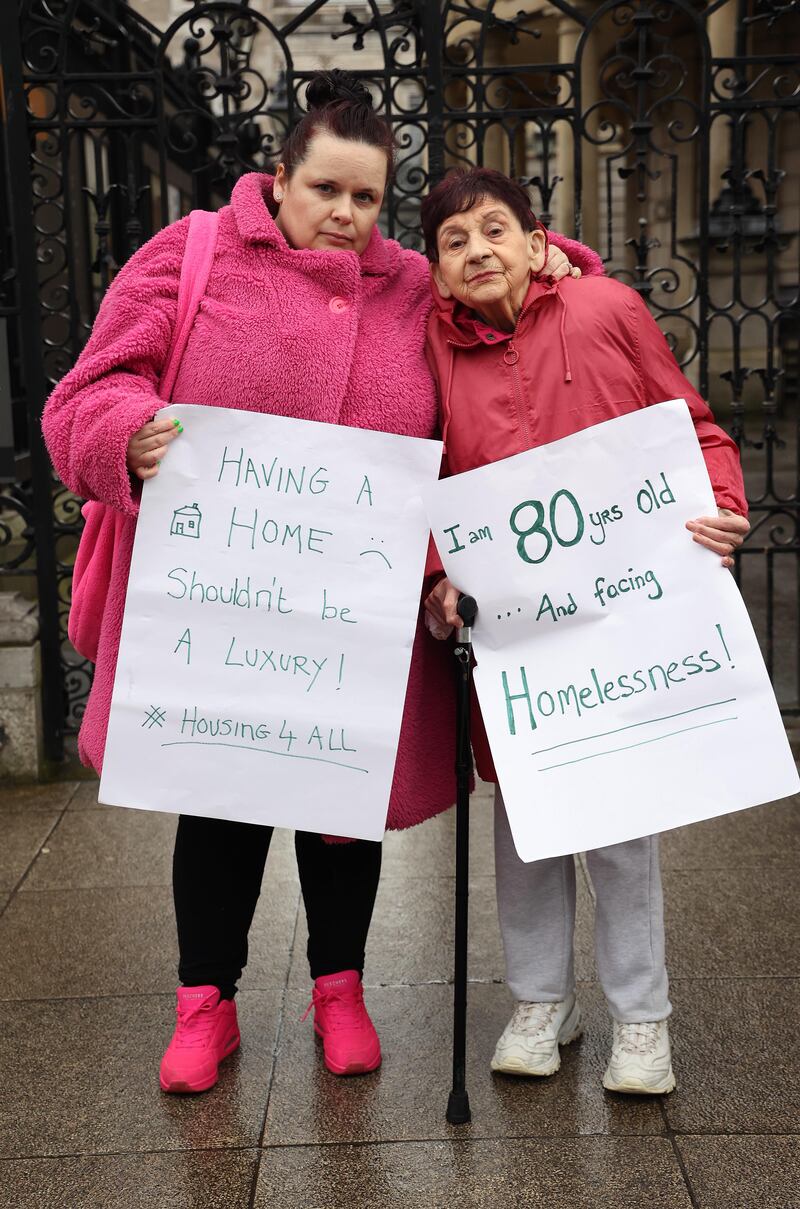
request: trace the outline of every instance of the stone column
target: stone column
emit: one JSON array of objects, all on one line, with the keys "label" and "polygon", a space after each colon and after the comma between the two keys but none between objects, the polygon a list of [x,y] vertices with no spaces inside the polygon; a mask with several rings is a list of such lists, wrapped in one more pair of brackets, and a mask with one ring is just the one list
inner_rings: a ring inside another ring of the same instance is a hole
[{"label": "stone column", "polygon": [[41,707],[41,666],[39,636],[38,605],[15,592],[0,592],[0,779],[35,780],[41,775],[43,763],[43,733]]},{"label": "stone column", "polygon": [[[710,202],[714,201],[725,186],[721,175],[729,167],[730,157],[730,132],[728,120],[718,118],[711,126],[709,134],[709,180]],[[707,27],[711,55],[717,59],[733,58],[736,44],[736,17],[735,6],[726,5],[712,13],[708,18]],[[733,68],[728,74],[733,75]]]},{"label": "stone column", "polygon": [[[555,172],[561,179],[555,190],[553,210],[553,225],[559,231],[569,235],[574,234],[575,214],[575,185],[573,136],[574,126],[568,127],[567,123],[561,123],[555,128],[557,133],[556,164]],[[574,63],[575,51],[581,28],[571,18],[560,16],[557,25],[558,51],[558,62],[564,64]]]},{"label": "stone column", "polygon": [[[557,127],[558,134],[556,172],[563,179],[555,193],[554,226],[566,234],[572,235],[575,229],[575,180],[573,135],[569,134],[564,123]],[[598,206],[598,147],[584,138],[579,149],[582,171],[582,191],[581,240],[595,249],[599,249]],[[598,52],[599,29],[595,29],[589,36],[583,51],[580,80],[582,96],[581,106],[584,113],[597,99],[597,84],[600,60]],[[558,20],[558,61],[563,64],[573,64],[582,29],[572,18],[562,16]]]}]

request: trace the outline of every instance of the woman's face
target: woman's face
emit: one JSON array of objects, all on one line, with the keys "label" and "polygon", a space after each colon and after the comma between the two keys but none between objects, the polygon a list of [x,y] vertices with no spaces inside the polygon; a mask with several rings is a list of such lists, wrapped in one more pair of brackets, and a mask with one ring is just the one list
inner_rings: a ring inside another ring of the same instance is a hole
[{"label": "woman's face", "polygon": [[387,177],[387,157],[380,148],[359,142],[342,139],[321,130],[310,141],[305,159],[288,178],[283,163],[278,166],[274,186],[274,196],[279,206],[276,222],[290,245],[298,249],[365,251],[380,211]]},{"label": "woman's face", "polygon": [[438,263],[433,266],[433,274],[440,293],[446,298],[453,297],[476,311],[498,326],[513,326],[526,295],[531,275],[542,269],[545,258],[545,236],[541,230],[526,232],[513,212],[500,199],[485,197],[469,210],[452,215],[441,224],[437,232]]}]

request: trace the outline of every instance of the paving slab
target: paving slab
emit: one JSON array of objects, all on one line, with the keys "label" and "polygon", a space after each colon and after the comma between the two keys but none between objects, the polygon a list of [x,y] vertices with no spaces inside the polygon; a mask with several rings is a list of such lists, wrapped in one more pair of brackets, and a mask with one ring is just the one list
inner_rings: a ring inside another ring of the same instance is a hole
[{"label": "paving slab", "polygon": [[[453,975],[454,878],[403,879],[382,876],[368,941],[364,977],[365,985],[414,984],[450,981]],[[473,879],[470,889],[471,940],[470,945],[470,975],[484,981],[503,980],[505,968],[497,918],[494,878]],[[307,932],[305,912],[301,909],[290,983],[293,987],[307,987],[309,974],[306,958]]]},{"label": "paving slab", "polygon": [[195,1096],[164,1095],[158,1085],[158,1065],[174,1026],[174,995],[4,1004],[0,1043],[0,1068],[3,1072],[3,1094],[0,1098],[0,1156],[11,1158],[166,1150],[257,1147],[266,1105],[281,998],[280,990],[243,993],[238,999],[243,1048],[223,1063],[219,1082],[209,1093]]},{"label": "paving slab", "polygon": [[91,779],[79,784],[74,795],[69,804],[69,811],[97,810],[104,811],[114,811],[118,808],[99,803],[97,799],[99,784],[99,779]]},{"label": "paving slab", "polygon": [[11,811],[34,811],[59,812],[67,806],[76,791],[76,782],[59,782],[50,784],[0,785],[0,812]]},{"label": "paving slab", "polygon": [[[385,836],[383,850],[382,877],[398,876],[434,877],[455,875],[455,849],[456,811],[451,809],[422,824],[403,831],[388,831]],[[480,796],[473,794],[470,804],[470,873],[474,876],[490,876],[494,874],[493,811],[493,797],[488,797],[485,788]]]},{"label": "paving slab", "polygon": [[[178,816],[157,812],[112,808],[98,810],[65,811],[48,844],[48,853],[37,860],[23,886],[23,890],[134,886],[170,886],[172,877],[172,856]],[[275,878],[292,881],[299,886],[293,833],[278,829],[271,840],[264,882]]]},{"label": "paving slab", "polygon": [[170,886],[171,882],[172,853],[177,822],[176,816],[135,810],[65,811],[47,846],[49,851],[37,860],[24,884],[24,891],[39,890]]},{"label": "paving slab", "polygon": [[600,1085],[610,1046],[611,1026],[600,991],[592,985],[581,989],[587,1029],[586,1037],[565,1049],[560,1073],[552,1079],[532,1080],[493,1075],[488,1066],[497,1039],[514,1007],[506,987],[482,983],[470,987],[468,1081],[474,1123],[455,1130],[444,1121],[447,1095],[451,1085],[452,987],[433,984],[415,987],[390,987],[367,990],[366,1001],[382,1041],[384,1060],[379,1072],[353,1080],[338,1080],[326,1071],[309,1021],[298,1022],[308,999],[298,991],[287,996],[286,1023],[278,1054],[266,1133],[267,1145],[368,1141],[446,1139],[452,1137],[548,1136],[592,1134],[659,1134],[665,1130],[659,1103],[637,1097],[608,1096]]},{"label": "paving slab", "polygon": [[[97,801],[98,781],[94,780],[80,785],[69,805],[67,813],[67,821],[72,822],[72,814],[103,814],[110,817],[131,816],[135,818],[172,820],[171,824],[173,831],[177,823],[177,815],[153,811],[146,811],[102,805]],[[268,867],[273,876],[297,877],[296,860],[294,853],[294,831],[281,828],[276,828],[269,848]],[[146,831],[146,823],[141,823],[142,828]],[[155,829],[159,824],[153,823]]]},{"label": "paving slab", "polygon": [[145,1209],[248,1209],[259,1155],[256,1149],[242,1150],[198,1150],[161,1153],[70,1156],[55,1158],[31,1158],[0,1161],[0,1203],[16,1209]]},{"label": "paving slab", "polygon": [[350,1209],[354,1206],[378,1206],[382,1209],[499,1209],[691,1209],[691,1203],[672,1147],[667,1140],[655,1138],[565,1138],[542,1140],[519,1140],[411,1143],[390,1145],[308,1147],[265,1150],[260,1169],[253,1209]]},{"label": "paving slab", "polygon": [[675,1012],[671,1021],[674,1065],[679,1089],[663,1101],[669,1125],[678,1133],[795,1133],[800,1119],[800,1084],[797,1077],[800,1055],[797,1021],[800,1016],[800,979],[764,979],[760,980],[709,980],[673,981],[670,992]]},{"label": "paving slab", "polygon": [[[164,886],[18,892],[0,920],[0,998],[35,999],[174,992],[177,980],[177,942],[171,888]],[[249,963],[242,980],[242,987],[283,986],[289,969],[300,893],[295,883],[266,878],[251,930]]]},{"label": "paving slab", "polygon": [[35,859],[60,816],[59,812],[33,811],[22,810],[4,812],[2,822],[2,841],[0,845],[0,890],[12,890]]},{"label": "paving slab", "polygon": [[704,821],[663,833],[661,840],[662,868],[687,870],[736,869],[748,870],[763,866],[796,866],[800,860],[800,797],[794,796],[774,803]]},{"label": "paving slab", "polygon": [[777,867],[770,868],[694,871],[669,871],[664,874],[665,913],[668,969],[673,978],[712,977],[737,978],[800,976],[800,917],[796,908],[800,895],[800,880],[796,869]]},{"label": "paving slab", "polygon": [[696,1137],[678,1136],[676,1141],[699,1209],[800,1209],[800,1140],[798,1136],[762,1136],[743,1137],[714,1136]]},{"label": "paving slab", "polygon": [[[382,874],[368,941],[364,978],[365,986],[417,985],[433,982],[451,982],[453,974],[455,881],[453,877],[423,878],[392,873]],[[493,876],[476,876],[471,879],[469,893],[470,931],[469,978],[478,982],[502,982],[505,978],[505,964],[497,914],[495,881]],[[579,876],[577,884],[575,942],[576,978],[589,981],[595,978],[592,902],[584,880]],[[309,977],[306,950],[308,936],[305,914],[301,908],[290,983],[293,988],[306,987]]]}]

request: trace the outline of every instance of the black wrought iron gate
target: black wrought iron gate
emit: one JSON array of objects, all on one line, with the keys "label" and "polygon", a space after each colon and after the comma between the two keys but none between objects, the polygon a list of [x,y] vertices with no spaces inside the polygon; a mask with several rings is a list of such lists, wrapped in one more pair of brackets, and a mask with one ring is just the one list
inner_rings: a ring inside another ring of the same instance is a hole
[{"label": "black wrought iron gate", "polygon": [[784,711],[800,714],[800,535],[798,528],[800,201],[800,6],[797,0],[552,0],[524,9],[503,0],[367,0],[343,12],[340,0],[162,1],[175,18],[157,29],[123,0],[24,0],[0,5],[3,88],[0,309],[0,573],[8,585],[38,593],[41,608],[47,753],[56,760],[79,725],[92,674],[65,638],[72,569],[80,524],[79,503],[50,475],[38,421],[47,391],[76,359],[115,269],[151,234],[193,207],[222,205],[241,172],[274,166],[283,136],[302,106],[303,85],[316,66],[345,65],[363,76],[396,129],[401,154],[385,212],[386,231],[415,246],[419,197],[453,163],[486,163],[508,171],[529,186],[535,207],[545,220],[599,248],[611,272],[642,292],[670,339],[677,357],[741,445],[754,527],[737,570]]}]

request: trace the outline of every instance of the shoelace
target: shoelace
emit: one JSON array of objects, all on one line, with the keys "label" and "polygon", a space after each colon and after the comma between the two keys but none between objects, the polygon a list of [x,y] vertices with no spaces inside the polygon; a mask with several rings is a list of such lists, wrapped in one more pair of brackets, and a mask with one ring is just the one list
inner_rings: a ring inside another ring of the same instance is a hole
[{"label": "shoelace", "polygon": [[656,1049],[659,1031],[658,1022],[619,1024],[619,1048],[624,1052],[644,1056],[648,1055]]},{"label": "shoelace", "polygon": [[323,1006],[326,1014],[326,1025],[332,1032],[361,1025],[365,1012],[362,989],[359,985],[358,990],[341,990],[333,988],[325,992],[320,992],[315,989],[312,993],[312,999],[302,1017],[301,1022],[306,1020],[314,1006]]},{"label": "shoelace", "polygon": [[176,1043],[183,1048],[198,1048],[203,1047],[207,1044],[209,1037],[215,1026],[211,1005],[207,1001],[195,1007],[179,1009],[177,1018]]},{"label": "shoelace", "polygon": [[516,1010],[512,1027],[513,1031],[540,1032],[548,1025],[556,1009],[556,1003],[550,1003],[536,1002],[520,1004]]}]

